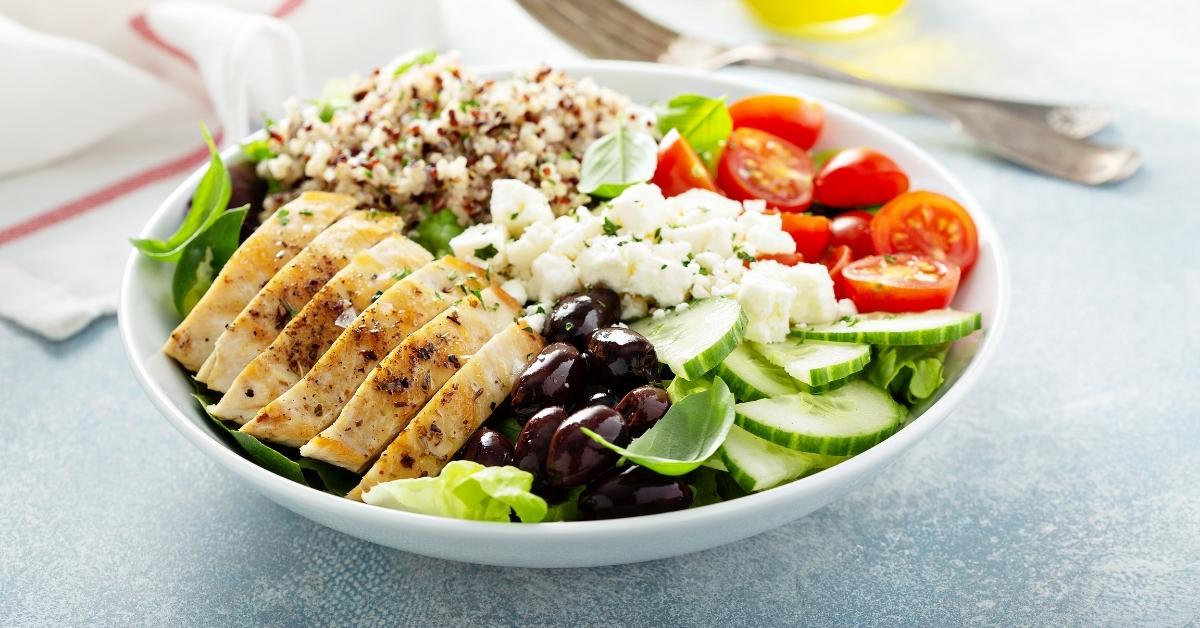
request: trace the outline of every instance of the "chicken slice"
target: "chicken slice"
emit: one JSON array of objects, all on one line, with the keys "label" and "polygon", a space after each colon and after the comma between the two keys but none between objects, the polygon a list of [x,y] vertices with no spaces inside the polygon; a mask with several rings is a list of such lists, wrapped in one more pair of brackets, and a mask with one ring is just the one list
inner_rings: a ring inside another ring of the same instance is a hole
[{"label": "chicken slice", "polygon": [[226,263],[206,293],[171,334],[162,351],[192,372],[197,371],[211,353],[218,338],[225,330],[225,326],[233,320],[277,271],[281,268],[331,223],[356,205],[355,199],[347,195],[319,192],[305,192],[268,219],[243,242]]},{"label": "chicken slice", "polygon": [[357,486],[347,497],[360,501],[362,493],[379,483],[402,478],[413,478],[437,475],[466,441],[507,397],[517,377],[529,362],[545,345],[545,340],[522,319],[511,324],[481,347],[459,371],[454,374],[390,444]]},{"label": "chicken slice", "polygon": [[487,288],[478,297],[471,295],[440,314],[407,338],[380,362],[351,398],[335,422],[301,448],[300,455],[321,460],[360,473],[392,441],[408,422],[460,367],[488,340],[514,321],[519,305],[499,288]]},{"label": "chicken slice", "polygon": [[412,333],[472,290],[482,289],[483,270],[450,256],[430,264],[395,284],[360,314],[297,384],[263,408],[241,430],[253,436],[296,447],[303,445],[336,419],[342,408],[380,360]]},{"label": "chicken slice", "polygon": [[264,351],[291,320],[333,276],[350,262],[353,256],[403,228],[405,221],[392,214],[382,214],[372,211],[356,211],[345,216],[323,231],[270,279],[219,337],[213,351],[196,374],[196,379],[215,391],[226,392],[236,376],[258,355]]},{"label": "chicken slice", "polygon": [[432,257],[423,247],[400,235],[393,235],[355,256],[351,262],[334,276],[287,325],[266,350],[253,359],[238,375],[219,402],[209,408],[210,413],[220,418],[244,423],[253,418],[257,411],[293,386],[331,346],[341,332],[369,305],[374,297],[410,273],[432,261]]}]

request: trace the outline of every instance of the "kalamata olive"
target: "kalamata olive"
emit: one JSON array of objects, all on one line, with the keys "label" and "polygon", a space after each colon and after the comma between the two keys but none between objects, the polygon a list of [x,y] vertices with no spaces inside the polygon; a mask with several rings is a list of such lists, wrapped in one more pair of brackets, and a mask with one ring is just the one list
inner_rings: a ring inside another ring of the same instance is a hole
[{"label": "kalamata olive", "polygon": [[616,404],[615,408],[624,418],[631,437],[635,438],[642,435],[660,419],[664,416],[670,406],[670,398],[664,389],[654,386],[642,386],[629,392]]},{"label": "kalamata olive", "polygon": [[587,342],[588,363],[589,369],[599,376],[612,388],[622,394],[635,385],[656,379],[659,371],[657,355],[652,344],[640,333],[624,327],[606,327],[598,329],[592,333]]},{"label": "kalamata olive", "polygon": [[546,345],[516,380],[511,397],[511,403],[514,414],[523,419],[531,416],[539,410],[549,406],[569,406],[582,394],[585,381],[587,366],[574,346],[562,342]]},{"label": "kalamata olive", "polygon": [[462,450],[461,459],[473,461],[485,466],[504,466],[512,464],[514,452],[513,446],[503,434],[488,428],[480,428],[469,437]]},{"label": "kalamata olive", "polygon": [[577,294],[565,297],[559,301],[551,311],[547,321],[545,335],[548,342],[566,342],[582,349],[591,333],[601,326],[602,312],[596,301],[589,294]]},{"label": "kalamata olive", "polygon": [[596,479],[580,496],[579,505],[585,517],[592,519],[606,519],[653,514],[684,509],[691,505],[693,498],[692,490],[682,478],[663,476],[641,466],[630,466],[611,470]]},{"label": "kalamata olive", "polygon": [[584,484],[612,466],[619,457],[616,453],[598,444],[580,429],[585,427],[612,443],[624,446],[629,442],[623,419],[614,409],[603,406],[593,406],[574,413],[559,425],[552,438],[546,461],[546,474],[552,486],[569,487]]},{"label": "kalamata olive", "polygon": [[621,308],[619,295],[614,291],[606,287],[600,286],[594,286],[586,293],[593,299],[599,314],[597,327],[605,327],[610,326],[619,321]]},{"label": "kalamata olive", "polygon": [[581,407],[600,406],[615,407],[619,400],[618,396],[610,390],[599,390],[590,394],[581,405]]},{"label": "kalamata olive", "polygon": [[545,476],[545,464],[552,437],[559,426],[568,416],[562,407],[552,406],[538,411],[525,424],[516,441],[514,448],[514,463],[517,467],[534,475],[535,479],[535,487]]}]

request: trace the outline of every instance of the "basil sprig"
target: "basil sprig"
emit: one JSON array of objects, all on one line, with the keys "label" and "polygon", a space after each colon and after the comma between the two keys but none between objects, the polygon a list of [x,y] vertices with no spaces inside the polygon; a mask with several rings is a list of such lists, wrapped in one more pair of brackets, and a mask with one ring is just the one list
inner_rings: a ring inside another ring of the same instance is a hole
[{"label": "basil sprig", "polygon": [[593,142],[587,149],[583,158],[578,189],[582,192],[598,198],[613,198],[632,185],[650,180],[653,176],[657,165],[657,145],[654,139],[647,134],[631,131],[621,127]]},{"label": "basil sprig", "polygon": [[672,405],[661,419],[641,436],[635,439],[625,448],[610,443],[586,427],[581,430],[599,444],[621,455],[627,460],[663,475],[680,476],[695,470],[716,452],[725,439],[734,421],[734,397],[723,380],[717,377],[709,388],[688,395]]}]

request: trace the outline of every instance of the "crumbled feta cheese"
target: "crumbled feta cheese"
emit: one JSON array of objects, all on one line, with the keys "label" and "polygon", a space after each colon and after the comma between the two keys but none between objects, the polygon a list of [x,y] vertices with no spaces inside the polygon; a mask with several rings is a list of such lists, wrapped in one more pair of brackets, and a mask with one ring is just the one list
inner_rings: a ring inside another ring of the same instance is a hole
[{"label": "crumbled feta cheese", "polygon": [[[491,223],[481,223],[468,228],[450,241],[450,247],[455,257],[482,267],[488,267],[498,270],[504,268],[507,264],[506,250],[509,242],[506,230],[502,226]],[[495,248],[495,254],[488,259],[479,258],[478,254],[482,254],[489,246]]]},{"label": "crumbled feta cheese", "polygon": [[616,198],[611,201],[611,205],[607,212],[607,217],[613,222],[621,226],[624,232],[644,237],[653,233],[655,229],[664,225],[662,207],[665,199],[657,185],[639,184],[627,188]]},{"label": "crumbled feta cheese", "polygon": [[551,226],[554,233],[554,241],[549,251],[576,259],[588,245],[590,240],[601,235],[603,228],[603,220],[589,211],[586,207],[580,207],[572,214],[557,218]]},{"label": "crumbled feta cheese", "polygon": [[531,314],[526,314],[521,320],[531,329],[540,333],[545,329],[548,319],[547,315],[543,313],[533,313]]},{"label": "crumbled feta cheese", "polygon": [[782,216],[778,214],[765,214],[748,211],[739,216],[737,220],[744,230],[746,243],[754,248],[757,253],[794,253],[796,248],[794,239],[782,229]]},{"label": "crumbled feta cheese", "polygon": [[786,338],[790,330],[789,317],[789,310],[798,295],[795,287],[773,278],[768,274],[752,270],[743,277],[737,298],[748,319],[745,337],[752,341],[768,343],[781,341]]},{"label": "crumbled feta cheese", "polygon": [[818,323],[831,322],[837,318],[838,306],[834,293],[832,280],[826,267],[820,264],[802,263],[790,266],[786,266],[774,261],[765,261],[752,264],[749,274],[762,274],[792,286],[798,292],[789,309],[789,317],[793,323]]},{"label": "crumbled feta cheese", "polygon": [[554,219],[554,215],[546,198],[540,191],[516,179],[498,179],[492,183],[491,211],[492,222],[504,226],[510,236],[520,236],[529,225],[537,223],[551,223]]},{"label": "crumbled feta cheese", "polygon": [[576,258],[580,275],[584,283],[591,285],[603,285],[619,292],[626,291],[630,276],[629,266],[616,240],[612,238],[598,238]]},{"label": "crumbled feta cheese", "polygon": [[519,238],[509,244],[506,252],[508,263],[516,268],[527,268],[531,266],[536,258],[549,250],[554,240],[554,232],[549,225],[541,223],[533,223],[526,228]]},{"label": "crumbled feta cheese", "polygon": [[579,290],[582,286],[579,273],[572,261],[564,256],[551,253],[543,253],[536,258],[532,264],[530,280],[527,284],[527,289],[536,300],[544,302],[553,302],[559,297]]},{"label": "crumbled feta cheese", "polygon": [[844,298],[837,301],[837,310],[836,315],[838,319],[846,317],[852,317],[857,316],[858,312],[856,305],[851,299]]},{"label": "crumbled feta cheese", "polygon": [[528,298],[527,292],[524,285],[521,281],[515,279],[511,279],[501,284],[501,289],[512,297],[518,303],[523,304],[527,302]]}]

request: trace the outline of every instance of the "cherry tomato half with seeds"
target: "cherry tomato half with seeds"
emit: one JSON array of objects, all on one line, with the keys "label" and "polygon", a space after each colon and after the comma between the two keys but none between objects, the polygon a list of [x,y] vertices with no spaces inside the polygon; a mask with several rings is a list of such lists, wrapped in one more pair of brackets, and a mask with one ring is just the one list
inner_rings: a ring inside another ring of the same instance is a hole
[{"label": "cherry tomato half with seeds", "polygon": [[674,132],[674,139],[664,143],[658,154],[658,163],[652,182],[660,188],[664,196],[671,197],[693,189],[717,190],[702,160],[685,138]]},{"label": "cherry tomato half with seeds", "polygon": [[738,200],[762,199],[770,206],[786,212],[801,212],[812,203],[812,163],[807,153],[795,145],[769,133],[750,128],[741,128],[732,132],[717,167],[717,185],[731,198]]},{"label": "cherry tomato half with seeds", "polygon": [[827,217],[796,213],[781,213],[783,230],[791,235],[796,244],[797,253],[805,260],[820,260],[831,240],[831,222]]},{"label": "cherry tomato half with seeds", "polygon": [[858,259],[874,254],[875,252],[871,229],[873,215],[863,210],[853,210],[837,215],[831,219],[831,236],[830,245],[834,247],[844,245],[850,248],[853,259]]},{"label": "cherry tomato half with seeds", "polygon": [[847,297],[853,301],[860,312],[916,312],[947,307],[956,293],[960,277],[960,270],[956,265],[926,256],[906,254],[871,256],[851,263],[842,269],[843,286]]},{"label": "cherry tomato half with seeds", "polygon": [[729,106],[729,112],[733,122],[734,129],[743,128],[759,129],[780,137],[805,150],[810,149],[816,142],[824,125],[824,110],[820,104],[792,96],[773,94],[762,94],[741,99]]},{"label": "cherry tomato half with seeds", "polygon": [[886,204],[872,219],[871,230],[875,251],[880,254],[912,253],[928,256],[936,260],[953,263],[965,274],[974,266],[978,255],[978,237],[975,225],[967,211],[957,202],[938,193],[923,191],[913,191],[901,195]]},{"label": "cherry tomato half with seeds", "polygon": [[851,148],[836,153],[821,168],[814,180],[814,197],[816,202],[827,206],[840,208],[866,207],[886,203],[909,189],[909,179],[896,163],[884,154],[869,148]]}]

